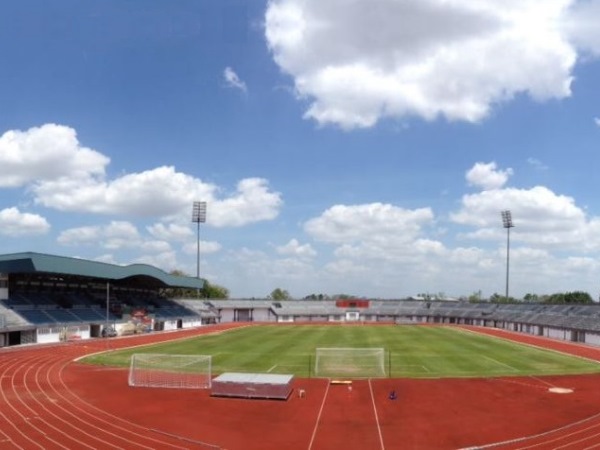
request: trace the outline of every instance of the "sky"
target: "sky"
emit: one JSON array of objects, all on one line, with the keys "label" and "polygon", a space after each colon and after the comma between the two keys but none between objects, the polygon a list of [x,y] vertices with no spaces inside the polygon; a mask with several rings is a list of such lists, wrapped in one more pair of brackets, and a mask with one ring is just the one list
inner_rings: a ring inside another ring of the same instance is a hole
[{"label": "sky", "polygon": [[[600,295],[600,42],[600,0],[57,0],[4,0],[0,5],[0,253],[37,252],[121,264],[148,263],[168,272],[178,270],[227,288],[232,298],[264,298],[278,287],[298,299],[314,294],[390,299],[423,294],[450,297],[505,295],[508,263],[510,297],[585,290],[597,301]],[[206,222],[199,225],[191,220],[195,201],[207,202]],[[504,228],[500,211],[511,211],[514,228]]]}]

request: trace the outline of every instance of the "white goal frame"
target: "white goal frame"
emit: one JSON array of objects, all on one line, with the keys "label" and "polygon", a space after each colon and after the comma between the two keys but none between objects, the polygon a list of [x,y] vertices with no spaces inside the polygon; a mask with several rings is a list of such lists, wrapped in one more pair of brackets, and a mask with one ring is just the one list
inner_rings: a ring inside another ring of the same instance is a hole
[{"label": "white goal frame", "polygon": [[316,348],[315,354],[314,373],[315,377],[330,378],[381,378],[389,376],[386,369],[386,352],[384,348]]},{"label": "white goal frame", "polygon": [[131,356],[128,382],[129,386],[142,387],[188,389],[210,389],[212,380],[211,374],[212,364],[212,355],[186,355],[164,354],[136,353]]}]

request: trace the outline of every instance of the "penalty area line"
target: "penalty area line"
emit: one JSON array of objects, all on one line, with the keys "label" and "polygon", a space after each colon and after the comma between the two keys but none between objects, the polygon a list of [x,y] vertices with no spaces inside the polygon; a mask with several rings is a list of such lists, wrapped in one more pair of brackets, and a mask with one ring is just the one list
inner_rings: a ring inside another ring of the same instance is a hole
[{"label": "penalty area line", "polygon": [[502,366],[511,370],[515,372],[520,372],[520,370],[510,365],[499,361],[495,359],[485,355],[483,355],[483,358],[488,360],[498,365]]}]

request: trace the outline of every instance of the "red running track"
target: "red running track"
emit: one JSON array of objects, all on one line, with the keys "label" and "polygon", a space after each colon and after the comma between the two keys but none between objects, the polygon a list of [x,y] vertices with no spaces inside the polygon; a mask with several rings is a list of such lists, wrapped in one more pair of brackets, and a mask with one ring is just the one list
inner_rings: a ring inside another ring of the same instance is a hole
[{"label": "red running track", "polygon": [[[412,450],[440,450],[464,448],[537,449],[600,449],[600,376],[522,377],[483,379],[418,380],[392,379],[355,382],[350,393],[345,385],[332,386],[325,380],[295,379],[295,387],[306,390],[306,399],[294,395],[287,401],[279,401],[214,398],[205,391],[130,388],[127,384],[127,370],[84,365],[73,361],[78,357],[111,348],[119,348],[225,330],[235,325],[228,324],[175,332],[105,340],[91,340],[66,344],[0,349],[0,449],[208,449],[221,448],[229,450]],[[600,349],[491,329],[469,328],[474,331],[600,360]],[[548,386],[570,387],[575,392],[565,395],[548,393]],[[389,390],[397,390],[399,399],[388,400]]]}]

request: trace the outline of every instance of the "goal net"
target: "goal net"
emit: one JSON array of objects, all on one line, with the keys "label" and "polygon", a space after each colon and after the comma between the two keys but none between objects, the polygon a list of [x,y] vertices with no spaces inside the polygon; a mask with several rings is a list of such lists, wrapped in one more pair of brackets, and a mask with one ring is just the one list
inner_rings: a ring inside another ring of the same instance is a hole
[{"label": "goal net", "polygon": [[320,377],[340,377],[365,378],[386,377],[385,352],[385,348],[317,348],[315,357],[314,372],[315,376]]},{"label": "goal net", "polygon": [[211,385],[211,355],[183,355],[138,353],[132,355],[130,364],[129,377],[129,385],[139,387],[177,388],[182,389],[209,389]]}]

